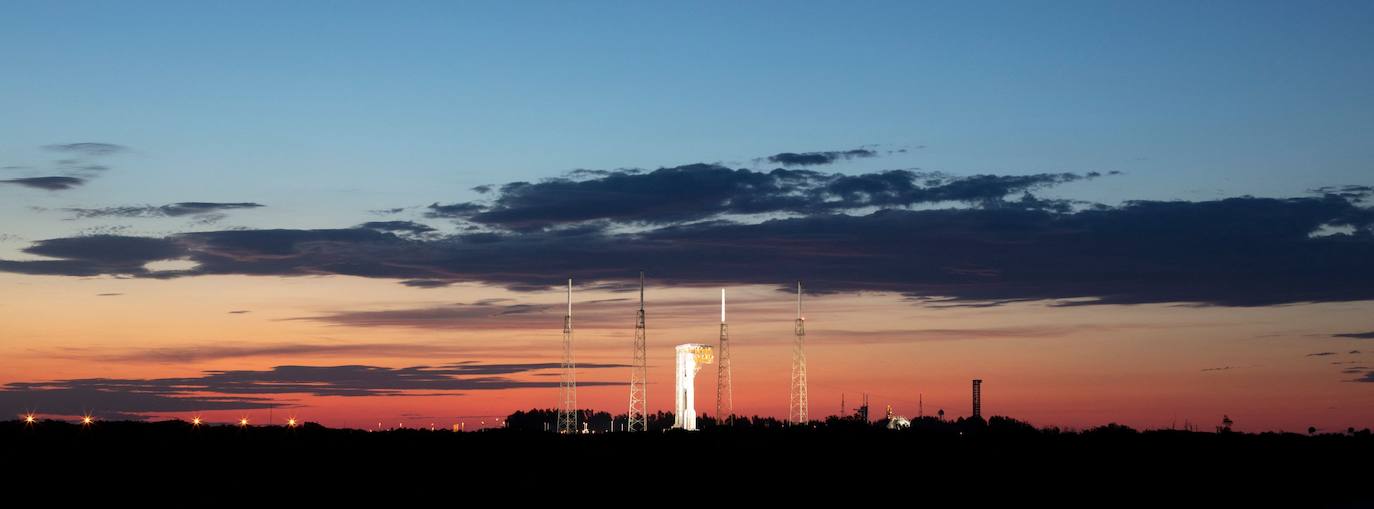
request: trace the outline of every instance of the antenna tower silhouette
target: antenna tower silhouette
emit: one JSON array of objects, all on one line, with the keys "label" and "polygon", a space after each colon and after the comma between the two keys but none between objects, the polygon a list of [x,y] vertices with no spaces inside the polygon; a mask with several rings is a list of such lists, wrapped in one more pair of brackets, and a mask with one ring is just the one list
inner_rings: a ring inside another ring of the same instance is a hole
[{"label": "antenna tower silhouette", "polygon": [[640,277],[640,307],[637,314],[634,342],[634,349],[630,387],[630,393],[627,430],[632,432],[637,431],[647,431],[646,410],[646,401],[647,397],[646,386],[647,361],[646,350],[646,328],[644,302],[644,274],[641,270]]},{"label": "antenna tower silhouette", "polygon": [[972,417],[977,418],[981,418],[981,389],[982,379],[974,379],[972,382]]},{"label": "antenna tower silhouette", "polygon": [[560,382],[560,394],[562,401],[562,406],[559,411],[557,427],[559,433],[574,433],[578,432],[577,415],[575,366],[573,344],[572,303],[571,299],[572,281],[570,277],[567,288],[567,311],[564,318],[563,335],[563,341],[562,374]]},{"label": "antenna tower silhouette", "polygon": [[733,410],[732,373],[729,346],[728,328],[725,313],[725,291],[722,287],[721,294],[721,313],[720,332],[717,356],[718,361],[717,370],[716,413],[717,422],[721,424],[732,424]]},{"label": "antenna tower silhouette", "polygon": [[809,422],[808,409],[806,358],[804,348],[804,319],[801,306],[802,296],[802,285],[800,280],[797,284],[797,315],[794,328],[793,360],[792,365],[788,420],[792,424],[805,424]]}]

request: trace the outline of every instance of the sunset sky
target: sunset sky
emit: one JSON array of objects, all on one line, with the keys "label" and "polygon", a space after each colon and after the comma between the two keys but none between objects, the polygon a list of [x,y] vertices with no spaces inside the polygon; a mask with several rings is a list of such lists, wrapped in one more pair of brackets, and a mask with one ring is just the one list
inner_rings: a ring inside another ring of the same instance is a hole
[{"label": "sunset sky", "polygon": [[[982,378],[984,415],[1009,415],[1042,426],[1214,427],[1227,415],[1244,431],[1374,426],[1374,52],[1374,2],[873,2],[800,5],[794,2],[403,2],[399,5],[295,2],[7,2],[0,37],[0,412],[61,418],[162,419],[202,415],[216,422],[297,418],[336,427],[479,426],[520,409],[557,407],[564,282],[572,277],[580,406],[624,414],[640,270],[646,271],[650,410],[672,411],[673,345],[717,342],[719,288],[728,293],[737,414],[783,417],[787,412],[795,281],[805,282],[811,418],[835,414],[867,393],[879,412],[969,415],[969,380]],[[713,372],[702,371],[697,409],[714,411]]]}]

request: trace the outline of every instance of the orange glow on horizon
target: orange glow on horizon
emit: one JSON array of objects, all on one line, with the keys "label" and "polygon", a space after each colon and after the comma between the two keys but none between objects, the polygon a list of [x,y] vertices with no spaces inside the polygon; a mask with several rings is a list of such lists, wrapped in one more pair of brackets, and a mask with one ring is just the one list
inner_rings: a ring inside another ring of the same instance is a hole
[{"label": "orange glow on horizon", "polygon": [[[949,419],[969,415],[968,379],[985,378],[984,414],[1012,416],[1039,426],[1087,427],[1116,422],[1144,429],[1188,424],[1210,426],[1228,413],[1243,431],[1364,428],[1374,417],[1374,392],[1343,370],[1367,364],[1371,352],[1354,341],[1313,336],[1368,329],[1374,302],[1232,308],[1156,305],[1056,307],[1045,303],[1015,303],[983,308],[926,306],[889,294],[807,296],[806,334],[810,404],[816,417],[837,413],[842,394],[871,393],[876,409],[889,404],[900,414],[916,416],[921,393],[925,416],[944,408]],[[274,366],[328,367],[358,365],[390,370],[444,363],[557,364],[562,317],[527,313],[501,314],[502,306],[562,307],[562,292],[522,293],[479,285],[454,285],[441,290],[414,290],[390,281],[347,277],[282,279],[217,276],[178,280],[68,279],[0,274],[8,298],[0,317],[6,328],[0,346],[15,352],[0,363],[0,383],[97,379],[141,381],[201,377],[211,372],[241,370],[270,375]],[[512,388],[399,391],[408,397],[334,395],[300,384],[301,392],[280,392],[271,382],[255,381],[264,390],[253,403],[311,413],[311,421],[325,426],[384,429],[386,421],[410,430],[450,416],[483,416],[475,429],[506,424],[496,418],[515,411],[556,406],[556,368],[503,373]],[[735,411],[737,415],[784,416],[796,302],[770,286],[732,287],[731,328]],[[649,413],[672,409],[672,395],[661,389],[672,380],[672,345],[684,342],[714,343],[719,333],[717,293],[696,288],[651,287],[648,296]],[[618,302],[619,293],[588,288],[579,294],[578,363],[615,365],[627,363],[637,302]],[[264,407],[190,412],[143,412],[145,418],[248,424],[247,420],[281,423]],[[579,407],[624,413],[623,385],[580,385]],[[628,368],[578,368],[578,381],[620,382],[628,377]],[[476,303],[486,299],[500,300],[474,320],[445,314],[454,302]],[[72,302],[83,306],[83,320],[63,319],[59,311]],[[342,312],[364,313],[352,323],[315,319]],[[348,387],[349,379],[325,378],[312,383]],[[116,416],[126,411],[97,401],[87,401]],[[121,299],[95,297],[93,291],[124,293]],[[713,404],[713,392],[702,385],[705,405]],[[438,316],[405,310],[443,310]],[[220,397],[213,390],[190,397]],[[382,309],[399,316],[367,314]]]}]

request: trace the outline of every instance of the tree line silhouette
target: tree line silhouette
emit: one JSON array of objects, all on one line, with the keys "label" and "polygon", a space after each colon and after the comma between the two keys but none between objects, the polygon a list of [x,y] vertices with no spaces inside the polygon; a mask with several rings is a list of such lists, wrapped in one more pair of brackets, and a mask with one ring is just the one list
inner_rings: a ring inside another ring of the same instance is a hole
[{"label": "tree line silhouette", "polygon": [[[700,432],[728,430],[753,431],[786,430],[841,431],[857,432],[866,431],[892,431],[929,434],[964,434],[987,433],[1002,435],[1026,434],[1035,435],[1083,434],[1097,436],[1119,436],[1143,433],[1134,428],[1114,422],[1081,430],[1052,427],[1038,428],[1030,423],[1006,416],[944,418],[940,416],[927,416],[911,419],[909,427],[890,429],[888,417],[872,420],[866,418],[862,409],[848,415],[833,415],[801,425],[795,425],[776,417],[732,415],[722,421],[709,414],[701,414],[696,421]],[[528,432],[556,430],[558,409],[535,409],[512,412],[505,420],[505,429]],[[608,412],[585,409],[577,412],[579,426],[585,424],[585,430],[592,433],[623,432],[629,417],[624,413],[613,415]],[[672,412],[660,411],[646,415],[647,431],[673,431],[674,416]],[[1218,434],[1237,433],[1231,430],[1232,423],[1230,417],[1223,417],[1222,424],[1215,429]],[[1369,437],[1372,432],[1369,428],[1357,430],[1352,427],[1344,431],[1344,435]],[[1194,432],[1190,428],[1183,430],[1151,430],[1145,432],[1164,431]],[[1308,427],[1307,434],[1318,435],[1316,427]]]},{"label": "tree line silhouette", "polygon": [[1139,430],[1115,423],[1079,430],[1035,426],[1010,417],[916,418],[906,428],[890,429],[886,419],[868,420],[859,415],[832,416],[795,426],[773,417],[737,415],[720,421],[707,414],[698,420],[700,432],[672,431],[673,414],[661,411],[648,416],[649,433],[604,432],[622,428],[626,415],[584,410],[578,419],[596,433],[569,437],[555,433],[556,409],[532,409],[511,413],[502,428],[463,432],[441,427],[376,430],[330,428],[307,422],[295,427],[189,423],[185,421],[98,421],[89,425],[59,421],[0,421],[0,450],[34,472],[70,472],[74,463],[96,461],[100,472],[166,472],[170,465],[230,467],[256,477],[294,471],[297,462],[324,469],[374,472],[430,464],[451,475],[469,476],[485,472],[522,479],[544,476],[576,478],[593,483],[619,478],[628,463],[636,475],[655,471],[710,472],[723,464],[746,476],[777,475],[793,467],[843,481],[878,482],[885,487],[954,485],[979,481],[999,489],[976,489],[977,495],[1000,494],[1018,497],[1025,493],[1008,486],[1084,495],[1106,491],[1112,502],[1122,496],[1185,496],[1188,501],[1213,500],[1229,507],[1248,500],[1265,507],[1286,499],[1296,507],[1321,506],[1316,501],[1373,502],[1367,488],[1368,458],[1374,457],[1374,438],[1369,429],[1302,433],[1243,433],[1220,425],[1215,432],[1190,429]]}]

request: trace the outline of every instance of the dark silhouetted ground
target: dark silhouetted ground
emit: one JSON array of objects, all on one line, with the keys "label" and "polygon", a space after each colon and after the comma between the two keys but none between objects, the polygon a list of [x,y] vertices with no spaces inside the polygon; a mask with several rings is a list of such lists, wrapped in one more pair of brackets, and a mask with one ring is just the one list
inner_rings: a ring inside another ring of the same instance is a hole
[{"label": "dark silhouetted ground", "polygon": [[[1374,438],[1368,431],[1307,435],[1134,430],[1114,425],[1078,432],[1039,430],[1011,420],[919,422],[909,430],[888,430],[879,425],[833,421],[806,428],[738,426],[689,432],[608,433],[567,436],[516,429],[461,433],[410,429],[380,432],[327,428],[310,423],[297,428],[214,425],[194,427],[185,422],[98,422],[90,426],[54,421],[0,423],[0,444],[8,466],[34,478],[71,480],[90,475],[156,490],[164,483],[190,483],[209,488],[248,490],[315,480],[328,480],[311,488],[345,496],[353,490],[394,491],[403,487],[465,494],[480,493],[541,500],[560,486],[574,486],[583,504],[615,504],[615,497],[641,491],[667,496],[679,489],[691,493],[683,502],[704,503],[727,491],[734,502],[798,500],[820,503],[926,505],[941,501],[983,504],[1127,506],[1142,504],[1172,507],[1374,507]],[[23,476],[9,476],[11,486],[24,485]]]}]

